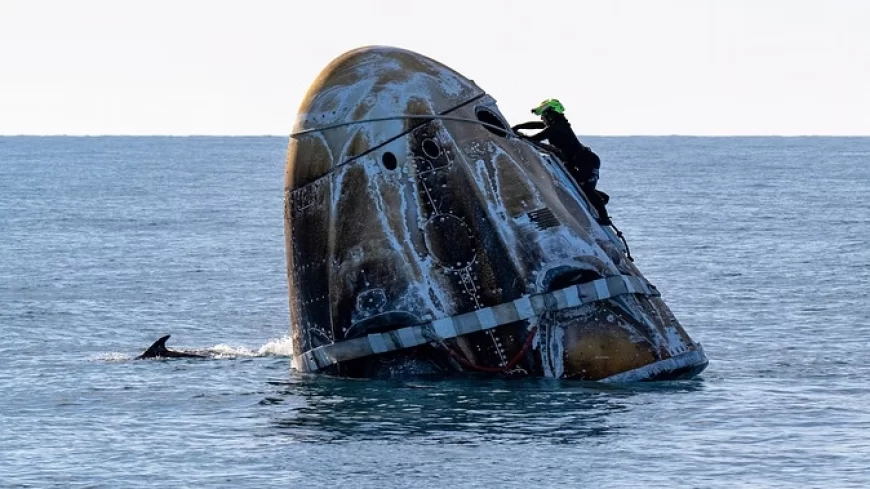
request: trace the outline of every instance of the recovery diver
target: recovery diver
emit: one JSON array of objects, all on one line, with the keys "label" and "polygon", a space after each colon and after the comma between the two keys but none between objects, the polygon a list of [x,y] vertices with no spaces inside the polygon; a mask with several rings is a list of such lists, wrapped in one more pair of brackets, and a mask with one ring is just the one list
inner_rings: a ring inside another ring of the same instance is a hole
[{"label": "recovery diver", "polygon": [[[541,142],[545,140],[558,151],[560,157],[568,170],[597,212],[599,225],[612,225],[605,206],[609,199],[607,195],[595,189],[599,178],[600,159],[591,149],[580,142],[564,114],[566,108],[556,99],[548,99],[530,111],[541,118],[541,121],[531,121],[513,126],[512,130],[521,136],[534,142]],[[518,132],[524,129],[541,129],[538,133],[528,136]]]}]

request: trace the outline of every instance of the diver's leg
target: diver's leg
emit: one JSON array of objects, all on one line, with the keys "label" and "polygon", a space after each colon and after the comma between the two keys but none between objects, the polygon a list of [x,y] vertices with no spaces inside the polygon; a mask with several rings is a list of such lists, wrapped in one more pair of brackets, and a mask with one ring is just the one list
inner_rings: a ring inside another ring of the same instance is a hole
[{"label": "diver's leg", "polygon": [[598,214],[598,222],[603,225],[607,225],[611,224],[605,204],[605,202],[601,195],[595,188],[598,181],[598,172],[597,168],[586,181],[581,184],[581,188]]}]

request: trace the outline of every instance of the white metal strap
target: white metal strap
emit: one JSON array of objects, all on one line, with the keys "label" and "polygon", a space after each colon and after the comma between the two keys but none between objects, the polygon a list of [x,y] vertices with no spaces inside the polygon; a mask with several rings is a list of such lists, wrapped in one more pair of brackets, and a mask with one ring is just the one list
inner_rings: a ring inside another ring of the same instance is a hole
[{"label": "white metal strap", "polygon": [[627,294],[635,294],[647,296],[659,296],[657,289],[643,278],[625,275],[616,275],[546,293],[527,295],[513,301],[426,323],[409,326],[383,333],[376,333],[315,348],[302,354],[302,365],[306,372],[313,372],[338,363],[374,355],[445,340],[472,333],[493,329],[506,324],[528,319],[546,313],[579,306]]}]

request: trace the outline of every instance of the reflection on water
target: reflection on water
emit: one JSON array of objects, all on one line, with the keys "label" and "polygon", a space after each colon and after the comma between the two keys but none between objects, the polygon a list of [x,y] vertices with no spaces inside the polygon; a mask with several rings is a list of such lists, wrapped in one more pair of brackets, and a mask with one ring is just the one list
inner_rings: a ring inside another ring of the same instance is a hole
[{"label": "reflection on water", "polygon": [[621,415],[629,412],[640,400],[637,396],[654,391],[659,395],[684,393],[701,389],[703,384],[701,380],[617,386],[545,379],[503,380],[469,379],[388,381],[353,380],[310,375],[293,378],[287,382],[276,382],[281,388],[277,395],[263,399],[263,404],[279,404],[285,409],[274,409],[274,423],[280,436],[289,436],[298,441],[317,442],[337,442],[367,440],[413,440],[418,443],[457,444],[542,442],[556,444],[566,444],[619,433]]}]

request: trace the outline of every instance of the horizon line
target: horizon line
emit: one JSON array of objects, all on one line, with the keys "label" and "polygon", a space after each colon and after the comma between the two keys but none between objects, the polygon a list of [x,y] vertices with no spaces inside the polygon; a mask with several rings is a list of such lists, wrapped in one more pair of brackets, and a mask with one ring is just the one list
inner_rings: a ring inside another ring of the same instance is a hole
[{"label": "horizon line", "polygon": [[[670,134],[578,134],[578,136],[585,137],[619,138],[624,137],[667,137],[712,138],[770,138],[774,137],[783,138],[821,137],[834,138],[868,138],[870,134],[685,134],[674,133]],[[77,137],[81,138],[96,137],[162,137],[193,138],[229,138],[236,137],[281,138],[290,138],[290,134],[162,134],[158,133],[152,134],[95,133],[91,134],[75,134],[53,133],[45,134],[25,133],[11,134],[0,134],[0,137],[67,137],[72,138]]]}]

